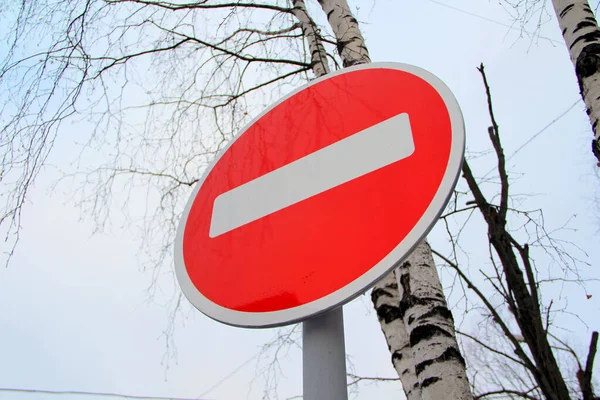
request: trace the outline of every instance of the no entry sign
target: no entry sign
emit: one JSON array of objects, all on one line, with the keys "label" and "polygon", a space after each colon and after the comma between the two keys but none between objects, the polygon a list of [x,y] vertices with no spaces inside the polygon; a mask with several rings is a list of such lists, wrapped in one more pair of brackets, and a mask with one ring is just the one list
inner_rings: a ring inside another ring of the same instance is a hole
[{"label": "no entry sign", "polygon": [[269,108],[246,127],[216,158],[197,185],[183,213],[175,245],[176,274],[184,293],[195,307],[210,317],[228,324],[247,327],[269,327],[299,321],[344,303],[367,289],[405,257],[430,230],[447,202],[458,177],[464,152],[464,126],[459,106],[449,89],[435,76],[417,67],[393,63],[372,63],[342,70],[312,82],[288,95]]}]

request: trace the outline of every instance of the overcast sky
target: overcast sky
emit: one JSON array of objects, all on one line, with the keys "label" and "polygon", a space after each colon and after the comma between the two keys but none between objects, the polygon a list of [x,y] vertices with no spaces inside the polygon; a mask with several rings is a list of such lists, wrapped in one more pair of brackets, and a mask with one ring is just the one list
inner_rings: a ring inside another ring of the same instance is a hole
[{"label": "overcast sky", "polygon": [[[52,167],[41,176],[25,209],[21,242],[9,267],[0,269],[0,388],[17,388],[121,393],[135,395],[228,400],[261,398],[265,385],[271,384],[262,373],[269,361],[258,356],[261,345],[277,336],[278,330],[246,330],[221,325],[183,304],[183,318],[177,318],[171,341],[165,341],[175,291],[169,272],[158,277],[163,288],[150,297],[151,273],[141,272],[136,258],[139,244],[135,231],[124,229],[128,222],[115,217],[107,231],[93,234],[94,224],[70,200],[69,187],[50,188],[59,173]],[[541,27],[540,35],[546,38],[532,39],[518,29],[511,29],[512,19],[497,1],[466,0],[416,1],[379,0],[361,5],[359,16],[373,61],[392,61],[413,64],[433,72],[451,88],[463,109],[467,128],[467,147],[471,154],[491,148],[486,136],[489,124],[480,76],[475,68],[482,62],[486,65],[510,170],[514,172],[513,193],[531,195],[518,198],[523,209],[542,208],[549,231],[567,224],[572,230],[558,232],[559,237],[576,243],[584,253],[577,255],[592,266],[582,265],[582,276],[598,278],[600,213],[598,175],[589,147],[592,136],[582,102],[569,109],[579,98],[577,82],[556,23],[552,19]],[[363,296],[345,307],[346,349],[358,375],[395,377],[385,342],[367,296]],[[551,296],[588,324],[587,328],[574,317],[561,320],[569,329],[564,335],[576,349],[585,350],[591,330],[600,330],[600,285],[591,282],[585,290],[577,286],[558,286]],[[301,395],[301,350],[294,346],[280,357],[277,394],[281,400]],[[404,397],[398,383],[361,384],[355,399],[396,399]],[[487,260],[487,248],[469,247],[469,270],[474,275]],[[47,394],[21,394],[0,391],[0,399],[34,400],[52,398]],[[473,163],[480,177],[493,167],[493,157],[483,157]],[[441,226],[430,236],[433,247],[448,246]],[[59,151],[51,161],[59,169],[63,158]],[[55,398],[93,399],[82,395],[59,395]],[[453,285],[447,274],[443,274],[445,288]],[[543,128],[570,109],[563,117],[542,132]],[[467,236],[465,247],[479,239]]]}]

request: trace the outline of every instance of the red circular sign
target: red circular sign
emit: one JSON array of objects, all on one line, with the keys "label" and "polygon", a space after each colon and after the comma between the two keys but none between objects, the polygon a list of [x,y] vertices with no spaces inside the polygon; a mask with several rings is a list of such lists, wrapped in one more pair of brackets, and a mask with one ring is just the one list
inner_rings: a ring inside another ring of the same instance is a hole
[{"label": "red circular sign", "polygon": [[234,325],[255,327],[279,325],[300,320],[343,303],[363,291],[388,271],[417,244],[428,231],[445,205],[458,176],[464,148],[464,128],[458,105],[447,87],[431,74],[415,67],[400,64],[374,63],[345,70],[317,80],[282,99],[247,126],[216,159],[197,186],[183,215],[176,244],[176,271],[185,294],[200,311],[220,321]]}]

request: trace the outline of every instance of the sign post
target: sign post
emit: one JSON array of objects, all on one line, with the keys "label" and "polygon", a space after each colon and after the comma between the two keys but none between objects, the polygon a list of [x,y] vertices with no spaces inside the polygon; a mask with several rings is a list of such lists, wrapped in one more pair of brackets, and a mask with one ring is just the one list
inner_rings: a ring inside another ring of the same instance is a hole
[{"label": "sign post", "polygon": [[303,342],[303,400],[347,400],[344,328],[343,323],[343,313],[342,306],[304,321],[302,326]]},{"label": "sign post", "polygon": [[267,109],[238,134],[216,158],[199,181],[183,213],[175,244],[176,274],[184,294],[196,308],[215,320],[238,327],[259,328],[279,326],[303,321],[305,400],[346,400],[343,326],[341,306],[367,290],[413,250],[431,229],[446,205],[458,178],[464,153],[464,124],[458,104],[451,92],[437,77],[417,67],[394,63],[372,63],[349,68],[326,75],[296,90]]}]

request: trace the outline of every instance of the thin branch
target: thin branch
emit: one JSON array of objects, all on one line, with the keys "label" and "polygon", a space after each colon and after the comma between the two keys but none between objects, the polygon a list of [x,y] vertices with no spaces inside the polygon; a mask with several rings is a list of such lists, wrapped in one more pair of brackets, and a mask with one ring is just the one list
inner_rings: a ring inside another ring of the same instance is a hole
[{"label": "thin branch", "polygon": [[99,61],[111,61],[110,63],[99,70],[96,75],[91,78],[92,80],[97,78],[105,71],[115,66],[115,65],[125,63],[130,60],[141,56],[163,52],[177,49],[180,46],[192,40],[191,38],[186,38],[170,46],[161,48],[157,48],[146,50],[136,53],[126,55],[118,58],[108,57],[101,57],[93,58],[90,60]]},{"label": "thin branch", "polygon": [[352,381],[348,382],[346,386],[350,386],[355,385],[362,381],[367,381],[388,382],[396,382],[400,381],[400,378],[377,377],[373,377],[359,376],[354,374],[348,373],[347,376],[348,377],[352,379]]},{"label": "thin branch", "polygon": [[307,63],[299,61],[294,60],[273,58],[253,57],[252,55],[243,55],[200,39],[186,35],[182,33],[167,29],[162,28],[166,31],[184,38],[187,39],[183,41],[192,41],[212,49],[231,56],[243,61],[252,62],[260,62],[280,64],[288,64],[295,65],[303,67],[310,67],[311,65]]},{"label": "thin branch", "polygon": [[474,206],[472,206],[460,209],[456,209],[440,216],[441,219],[443,219],[455,214],[457,214],[465,211],[472,210],[478,208],[475,204]]},{"label": "thin branch", "polygon": [[246,28],[242,28],[238,29],[228,36],[215,44],[217,45],[221,45],[232,39],[236,36],[241,33],[245,33],[256,34],[264,36],[277,36],[285,34],[293,31],[301,27],[299,23],[292,24],[292,26],[275,31],[265,31],[256,29]]},{"label": "thin branch", "polygon": [[236,8],[247,8],[264,9],[286,13],[291,13],[293,9],[268,4],[244,3],[234,3],[206,4],[206,1],[199,1],[194,3],[180,4],[171,3],[169,2],[141,0],[104,0],[108,3],[125,3],[127,2],[159,7],[171,10],[207,9]]},{"label": "thin branch", "polygon": [[497,395],[508,394],[516,395],[529,400],[539,400],[538,398],[528,394],[530,392],[525,392],[513,390],[505,389],[499,389],[501,390],[491,391],[478,395],[474,396],[474,400],[478,400],[489,396],[493,396]]},{"label": "thin branch", "polygon": [[269,85],[278,81],[283,80],[287,78],[303,72],[309,71],[312,68],[308,67],[303,67],[305,68],[298,69],[286,74],[277,77],[265,82],[259,84],[235,95],[230,96],[228,100],[224,103],[216,105],[215,107],[223,107],[229,105],[233,101],[254,91]]},{"label": "thin branch", "polygon": [[529,358],[520,345],[519,341],[515,337],[502,318],[488,299],[488,297],[482,293],[462,271],[457,265],[438,252],[432,249],[433,253],[445,262],[456,271],[459,275],[467,284],[468,288],[474,291],[492,314],[494,322],[496,322],[500,327],[509,341],[513,344],[516,353],[523,362],[524,366],[528,369],[534,372],[536,368],[532,361]]},{"label": "thin branch", "polygon": [[521,365],[525,368],[527,368],[527,365],[526,365],[521,361],[499,350],[492,347],[475,337],[471,335],[461,331],[457,330],[456,332],[459,334],[468,338],[490,351],[499,355],[507,358],[516,363]]},{"label": "thin branch", "polygon": [[116,174],[126,174],[143,175],[162,178],[168,178],[174,181],[179,185],[192,186],[199,181],[198,179],[194,179],[190,181],[183,181],[174,176],[170,174],[155,172],[141,170],[129,169],[121,169],[115,168],[117,169],[108,169]]}]

